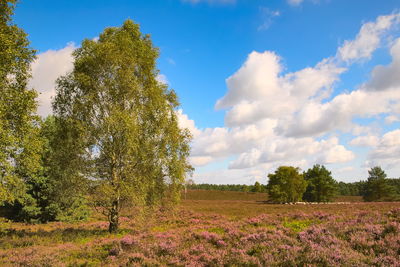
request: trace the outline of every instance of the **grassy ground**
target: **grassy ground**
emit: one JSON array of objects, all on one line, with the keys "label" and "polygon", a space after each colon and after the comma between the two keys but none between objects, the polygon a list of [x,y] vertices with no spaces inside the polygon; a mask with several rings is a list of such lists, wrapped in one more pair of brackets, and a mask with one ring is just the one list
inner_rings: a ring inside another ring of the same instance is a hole
[{"label": "grassy ground", "polygon": [[[204,190],[188,190],[186,196],[183,192],[182,197],[183,200],[226,200],[247,201],[267,201],[268,197],[267,193],[240,192],[230,191],[205,190]],[[362,202],[362,196],[337,196],[334,201],[337,202]]]},{"label": "grassy ground", "polygon": [[338,202],[350,202],[346,204],[329,204],[307,205],[292,205],[270,204],[266,202],[268,198],[267,193],[252,193],[225,191],[203,190],[188,190],[186,199],[183,200],[181,205],[183,209],[199,213],[210,214],[216,214],[228,216],[234,218],[243,218],[253,216],[260,214],[271,214],[275,215],[282,214],[288,214],[300,210],[309,213],[320,211],[326,212],[326,211],[338,213],[339,212],[348,213],[355,209],[368,211],[379,210],[389,210],[391,206],[384,203],[374,203],[374,204],[362,202],[362,198],[358,196],[339,196],[334,200]]},{"label": "grassy ground", "polygon": [[269,198],[266,193],[259,193],[247,192],[249,193],[242,192],[228,191],[206,190],[188,190],[186,196],[182,193],[182,200],[204,200],[217,201],[224,200],[247,201],[265,201]]},{"label": "grassy ground", "polygon": [[400,203],[362,203],[358,197],[345,197],[346,201],[354,201],[348,204],[282,205],[266,204],[266,194],[258,193],[226,192],[193,190],[189,192],[175,213],[159,213],[139,220],[127,210],[121,221],[121,231],[117,234],[108,234],[107,229],[107,222],[95,215],[90,222],[74,223],[65,223],[57,222],[40,225],[4,222],[0,222],[0,266],[203,266],[400,266]]}]

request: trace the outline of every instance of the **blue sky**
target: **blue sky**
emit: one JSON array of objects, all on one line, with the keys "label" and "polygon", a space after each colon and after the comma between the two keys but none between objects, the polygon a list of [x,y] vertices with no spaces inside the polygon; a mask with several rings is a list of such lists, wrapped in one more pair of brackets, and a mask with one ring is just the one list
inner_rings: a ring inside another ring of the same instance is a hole
[{"label": "blue sky", "polygon": [[[194,178],[196,182],[224,183],[243,183],[266,182],[266,174],[280,165],[291,164],[305,169],[315,163],[326,164],[338,180],[353,181],[366,178],[368,168],[373,165],[382,165],[390,176],[400,176],[400,144],[399,119],[400,77],[396,78],[397,65],[378,71],[374,70],[380,65],[387,66],[396,60],[397,50],[396,41],[400,34],[399,1],[331,0],[246,1],[242,0],[179,0],[137,1],[133,0],[109,1],[33,1],[21,0],[16,11],[15,22],[27,32],[33,48],[38,50],[38,61],[33,64],[33,85],[41,94],[39,112],[43,115],[50,113],[49,100],[54,93],[54,79],[71,68],[70,52],[85,38],[95,38],[105,27],[121,25],[125,19],[129,18],[140,24],[142,32],[151,34],[153,42],[161,50],[158,65],[163,78],[179,95],[182,105],[181,117],[183,126],[191,128],[194,134],[192,161],[196,168]],[[371,104],[369,99],[378,101],[382,108],[365,108],[361,103]],[[316,84],[322,84],[311,90],[304,83]],[[390,79],[389,87],[382,81]],[[219,109],[216,101],[222,99]],[[379,21],[380,16],[388,21]],[[380,74],[373,77],[372,72]]]}]

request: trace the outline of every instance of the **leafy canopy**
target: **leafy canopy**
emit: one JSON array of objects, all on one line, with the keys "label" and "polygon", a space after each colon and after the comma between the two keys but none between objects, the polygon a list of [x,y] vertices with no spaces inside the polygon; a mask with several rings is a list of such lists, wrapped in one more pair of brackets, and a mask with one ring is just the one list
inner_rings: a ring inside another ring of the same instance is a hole
[{"label": "leafy canopy", "polygon": [[296,202],[301,200],[306,188],[307,183],[304,179],[303,175],[300,173],[300,169],[290,166],[280,166],[275,172],[274,174],[268,174],[269,180],[267,187],[267,191],[270,199],[274,202],[280,202],[278,203],[287,202]]},{"label": "leafy canopy", "polygon": [[30,65],[35,58],[35,51],[29,47],[29,43],[26,33],[11,21],[16,2],[15,0],[0,2],[0,117],[0,204],[9,203],[18,200],[23,203],[27,199],[25,182],[36,179],[41,168],[40,161],[40,156],[41,144],[39,136],[39,118],[36,114],[37,104],[35,99],[37,95],[34,89],[27,89],[27,84],[30,77]]},{"label": "leafy canopy", "polygon": [[71,73],[58,79],[57,86],[57,95],[53,104],[56,117],[64,129],[64,151],[72,161],[64,163],[64,170],[68,170],[68,176],[89,180],[93,185],[92,195],[96,206],[110,219],[110,231],[115,231],[118,226],[119,211],[126,202],[138,207],[152,206],[175,202],[179,199],[179,191],[187,173],[191,168],[187,161],[189,150],[190,132],[179,128],[175,110],[179,104],[175,92],[157,80],[156,60],[159,53],[152,43],[149,35],[143,35],[140,31],[139,26],[128,19],[122,26],[105,29],[98,40],[84,40],[80,48],[74,52],[74,68]]}]

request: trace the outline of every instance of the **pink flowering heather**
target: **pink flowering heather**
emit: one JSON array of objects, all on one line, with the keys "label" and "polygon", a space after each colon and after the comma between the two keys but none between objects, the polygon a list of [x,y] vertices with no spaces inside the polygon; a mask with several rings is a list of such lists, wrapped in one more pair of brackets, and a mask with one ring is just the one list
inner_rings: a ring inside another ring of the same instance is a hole
[{"label": "pink flowering heather", "polygon": [[[182,210],[172,215],[167,213],[157,215],[157,220],[149,221],[147,225],[139,227],[137,223],[126,217],[121,234],[108,234],[103,221],[83,224],[66,224],[60,223],[46,225],[17,225],[13,228],[3,232],[0,236],[0,266],[79,266],[83,265],[104,266],[396,266],[400,266],[400,203],[361,203],[354,206],[316,205],[305,206],[287,205],[263,205],[264,209],[271,209],[270,213],[264,212],[256,215],[233,217]],[[249,212],[247,202],[243,212]]]},{"label": "pink flowering heather", "polygon": [[126,246],[132,246],[135,242],[135,241],[134,237],[130,235],[128,235],[124,236],[122,239],[121,237],[120,243],[121,241],[121,245]]}]

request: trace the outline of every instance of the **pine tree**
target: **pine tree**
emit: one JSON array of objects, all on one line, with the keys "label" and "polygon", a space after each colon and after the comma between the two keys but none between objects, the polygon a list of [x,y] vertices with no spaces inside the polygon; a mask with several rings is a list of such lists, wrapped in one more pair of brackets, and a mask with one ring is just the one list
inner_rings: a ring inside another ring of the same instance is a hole
[{"label": "pine tree", "polygon": [[314,167],[309,169],[304,173],[304,177],[308,184],[306,191],[303,196],[303,200],[314,202],[327,202],[331,201],[336,194],[337,190],[337,184],[335,180],[331,177],[331,172],[326,169],[323,165],[317,165],[312,166]]},{"label": "pine tree", "polygon": [[386,174],[382,168],[378,166],[372,168],[368,171],[369,175],[368,179],[363,192],[363,197],[365,201],[375,201],[390,200],[394,196],[395,192],[394,188],[387,183]]}]

